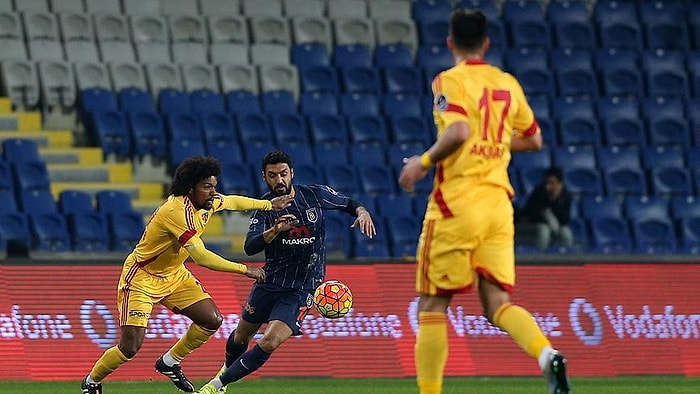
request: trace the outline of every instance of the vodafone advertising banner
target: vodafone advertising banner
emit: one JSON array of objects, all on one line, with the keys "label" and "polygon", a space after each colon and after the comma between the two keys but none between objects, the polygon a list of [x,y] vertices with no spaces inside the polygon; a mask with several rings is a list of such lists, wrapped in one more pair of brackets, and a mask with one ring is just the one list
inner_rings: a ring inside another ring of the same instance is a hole
[{"label": "vodafone advertising banner", "polygon": [[[606,376],[636,374],[674,374],[700,376],[700,273],[700,264],[618,264],[597,263],[572,266],[519,266],[514,301],[527,307],[555,346],[566,353],[572,376]],[[75,380],[83,378],[104,350],[116,344],[119,332],[116,305],[116,285],[121,267],[117,265],[0,265],[0,379]],[[336,265],[329,264],[327,278],[344,281],[354,292],[354,308],[345,318],[329,320],[312,311],[307,317],[303,327],[305,335],[288,340],[254,376],[414,377],[413,348],[417,324],[417,300],[414,290],[414,266],[410,264]],[[456,297],[449,312],[450,353],[446,372],[447,376],[494,375],[540,375],[536,362],[523,353],[506,334],[489,324],[482,315],[476,293]],[[209,378],[221,367],[227,335],[235,328],[251,285],[251,281],[241,276],[214,272],[189,264],[190,268],[212,295],[226,319],[215,337],[185,360],[183,367],[191,378]],[[109,378],[125,380],[159,378],[153,371],[154,360],[186,332],[189,320],[157,305],[151,314],[149,331],[141,352]]]}]

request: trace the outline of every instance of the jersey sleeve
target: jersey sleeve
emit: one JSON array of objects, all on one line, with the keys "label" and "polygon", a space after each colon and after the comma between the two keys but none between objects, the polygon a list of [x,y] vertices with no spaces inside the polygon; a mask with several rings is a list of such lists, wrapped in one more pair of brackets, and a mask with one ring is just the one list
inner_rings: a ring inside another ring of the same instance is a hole
[{"label": "jersey sleeve", "polygon": [[178,207],[167,212],[163,222],[166,231],[168,232],[178,239],[179,244],[182,246],[196,245],[203,244],[195,228],[194,221],[194,211],[185,207]]},{"label": "jersey sleeve", "polygon": [[526,137],[540,133],[540,129],[535,117],[534,113],[527,100],[521,85],[515,78],[511,76],[512,84],[513,88],[511,89],[518,104],[517,107],[517,111],[514,115],[513,122],[513,129],[515,130],[515,134],[521,137]]},{"label": "jersey sleeve", "polygon": [[468,122],[468,117],[465,93],[461,84],[455,78],[444,72],[437,75],[433,81],[432,86],[434,101],[434,116],[436,120],[443,124],[445,129],[452,124],[461,121]]},{"label": "jersey sleeve", "polygon": [[213,207],[215,212],[222,210],[242,211],[259,210],[263,210],[267,211],[272,209],[272,203],[268,200],[263,200],[247,197],[235,195],[224,195],[218,194],[214,200]]},{"label": "jersey sleeve", "polygon": [[266,230],[265,225],[266,214],[262,211],[257,210],[252,213],[249,219],[249,225],[247,234],[246,238],[248,238],[256,235],[261,234]]},{"label": "jersey sleeve", "polygon": [[322,209],[333,210],[346,210],[350,203],[350,198],[328,186],[324,185],[310,185],[309,187],[318,195],[320,204]]}]

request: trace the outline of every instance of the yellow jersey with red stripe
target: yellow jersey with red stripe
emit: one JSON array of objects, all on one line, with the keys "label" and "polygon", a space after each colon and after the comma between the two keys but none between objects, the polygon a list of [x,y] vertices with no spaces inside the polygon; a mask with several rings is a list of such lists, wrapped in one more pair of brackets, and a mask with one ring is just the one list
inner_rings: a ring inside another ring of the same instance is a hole
[{"label": "yellow jersey with red stripe", "polygon": [[457,151],[436,165],[433,189],[426,213],[426,219],[436,219],[462,215],[470,209],[469,196],[477,192],[476,188],[492,188],[504,190],[512,199],[514,192],[508,177],[507,169],[511,158],[510,147],[512,135],[526,136],[541,133],[534,114],[525,97],[522,87],[514,77],[498,68],[482,61],[466,60],[437,75],[432,84],[434,99],[433,113],[439,136],[454,122],[467,122],[470,130],[469,138]]},{"label": "yellow jersey with red stripe", "polygon": [[170,196],[155,210],[145,228],[143,235],[133,251],[126,259],[123,272],[127,273],[134,264],[151,275],[164,277],[176,272],[183,264],[189,255],[184,246],[202,244],[201,235],[213,213],[223,210],[241,210],[270,209],[271,202],[264,200],[260,200],[239,196],[228,196],[219,194],[214,199],[211,209],[196,209],[187,196]]}]

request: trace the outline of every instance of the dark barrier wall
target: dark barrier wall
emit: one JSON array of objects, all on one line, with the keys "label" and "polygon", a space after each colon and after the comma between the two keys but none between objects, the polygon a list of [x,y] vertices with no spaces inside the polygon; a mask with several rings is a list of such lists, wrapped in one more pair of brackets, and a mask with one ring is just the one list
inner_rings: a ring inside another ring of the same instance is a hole
[{"label": "dark barrier wall", "polygon": [[[676,374],[700,377],[700,292],[695,289],[700,277],[700,265],[679,263],[597,263],[591,264],[519,267],[515,301],[528,307],[556,346],[567,353],[572,376],[607,376],[625,374]],[[102,351],[115,344],[118,336],[115,290],[120,268],[114,265],[0,265],[0,379],[58,380],[83,378]],[[345,281],[353,289],[355,304],[351,314],[339,320],[328,320],[313,312],[307,316],[303,329],[305,335],[286,342],[255,376],[404,377],[414,375],[413,348],[416,323],[416,300],[413,288],[413,264],[329,265],[328,278]],[[528,357],[503,333],[490,325],[481,314],[476,294],[456,297],[449,315],[450,352],[446,375],[540,375],[536,362]],[[183,366],[192,378],[208,378],[221,366],[226,337],[235,327],[252,283],[243,277],[210,271],[191,265],[192,269],[213,296],[225,316],[225,323],[213,339],[186,360]],[[137,357],[114,374],[112,379],[161,379],[153,374],[153,363],[186,329],[188,320],[157,305],[153,312],[150,329],[144,347]]]}]

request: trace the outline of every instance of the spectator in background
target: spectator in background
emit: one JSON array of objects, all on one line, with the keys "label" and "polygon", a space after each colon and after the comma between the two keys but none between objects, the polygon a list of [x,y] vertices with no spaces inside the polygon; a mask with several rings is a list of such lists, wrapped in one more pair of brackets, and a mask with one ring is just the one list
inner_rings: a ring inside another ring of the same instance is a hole
[{"label": "spectator in background", "polygon": [[553,240],[560,246],[570,248],[573,243],[573,235],[569,226],[571,203],[571,195],[567,190],[564,184],[562,169],[556,167],[550,167],[544,173],[542,183],[534,189],[528,198],[520,216],[525,219],[527,224],[522,226],[523,232],[533,232],[535,237],[535,243],[538,249],[545,250],[551,245]]}]

